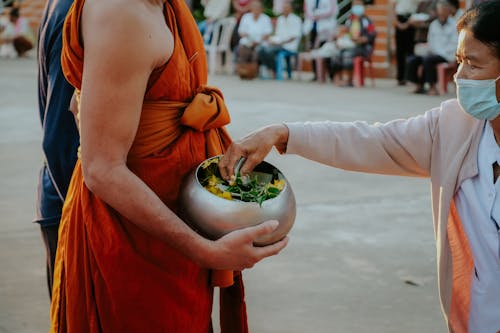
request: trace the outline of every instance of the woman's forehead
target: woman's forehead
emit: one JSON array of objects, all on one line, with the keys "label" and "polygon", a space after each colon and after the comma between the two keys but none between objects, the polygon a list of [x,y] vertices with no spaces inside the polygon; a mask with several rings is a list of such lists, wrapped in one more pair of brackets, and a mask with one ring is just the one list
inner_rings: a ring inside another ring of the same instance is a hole
[{"label": "woman's forehead", "polygon": [[490,47],[475,38],[473,33],[470,30],[464,29],[460,31],[459,36],[457,50],[457,55],[463,58],[480,60],[481,59],[487,60],[490,57],[495,57]]}]

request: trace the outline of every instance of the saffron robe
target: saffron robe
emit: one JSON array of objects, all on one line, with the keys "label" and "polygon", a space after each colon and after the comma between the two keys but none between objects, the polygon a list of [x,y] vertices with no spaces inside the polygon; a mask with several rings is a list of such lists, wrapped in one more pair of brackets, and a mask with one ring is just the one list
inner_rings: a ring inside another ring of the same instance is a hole
[{"label": "saffron robe", "polygon": [[[241,274],[234,274],[234,285],[232,272],[214,272],[199,266],[161,240],[141,230],[89,191],[84,182],[80,160],[77,161],[65,203],[60,227],[51,312],[52,332],[212,332],[211,319],[213,287],[211,280],[219,285],[231,287],[221,289],[221,332],[248,332],[243,285]],[[202,38],[189,10],[183,0],[168,0],[164,7],[166,22],[174,37],[174,51],[167,65],[151,73],[137,134],[128,156],[127,166],[152,189],[171,210],[180,215],[178,197],[182,179],[196,166],[207,157],[222,153],[230,142],[230,138],[222,127],[230,121],[220,90],[205,86],[207,79],[207,67]],[[66,78],[77,90],[81,89],[84,53],[80,38],[80,20],[85,0],[76,0],[68,13],[63,32],[63,48],[61,61]]]}]

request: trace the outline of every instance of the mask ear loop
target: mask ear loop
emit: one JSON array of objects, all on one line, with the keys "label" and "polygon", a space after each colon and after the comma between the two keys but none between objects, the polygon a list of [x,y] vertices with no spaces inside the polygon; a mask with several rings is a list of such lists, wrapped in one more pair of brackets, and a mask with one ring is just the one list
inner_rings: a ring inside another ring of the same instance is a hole
[{"label": "mask ear loop", "polygon": [[[500,78],[500,74],[495,80],[495,96],[496,94],[496,83]],[[500,105],[500,101],[498,97],[497,96],[497,101]]]}]

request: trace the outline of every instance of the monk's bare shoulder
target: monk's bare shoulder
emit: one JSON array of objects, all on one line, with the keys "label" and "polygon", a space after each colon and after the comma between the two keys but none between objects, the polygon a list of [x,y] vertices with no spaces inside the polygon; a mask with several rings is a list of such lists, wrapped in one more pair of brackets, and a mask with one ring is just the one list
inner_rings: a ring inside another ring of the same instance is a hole
[{"label": "monk's bare shoulder", "polygon": [[151,62],[151,70],[168,61],[173,51],[173,37],[165,22],[162,6],[162,1],[134,0],[86,0],[82,15],[82,33],[84,45],[90,43],[101,52],[113,52],[117,57],[134,58],[139,61]]}]

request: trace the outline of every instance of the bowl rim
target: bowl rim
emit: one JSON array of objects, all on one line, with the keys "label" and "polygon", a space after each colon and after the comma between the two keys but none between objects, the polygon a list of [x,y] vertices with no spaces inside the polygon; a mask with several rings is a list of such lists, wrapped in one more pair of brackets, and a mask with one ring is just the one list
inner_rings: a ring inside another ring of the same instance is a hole
[{"label": "bowl rim", "polygon": [[[211,157],[204,160],[200,163],[198,165],[194,171],[194,177],[197,185],[212,196],[218,199],[223,200],[223,202],[237,202],[241,204],[252,206],[261,206],[256,202],[251,202],[239,200],[229,200],[221,197],[207,190],[200,182],[198,178],[198,172],[202,166],[205,162],[217,158],[222,158],[223,154],[217,155]],[[289,185],[288,179],[284,175],[277,167],[267,161],[263,160],[259,165],[262,163],[267,163],[272,167],[277,170],[280,175],[285,181],[285,185],[283,189],[276,197],[265,200],[261,203],[263,207],[268,201],[269,204],[280,197],[280,195],[288,189]]]}]

